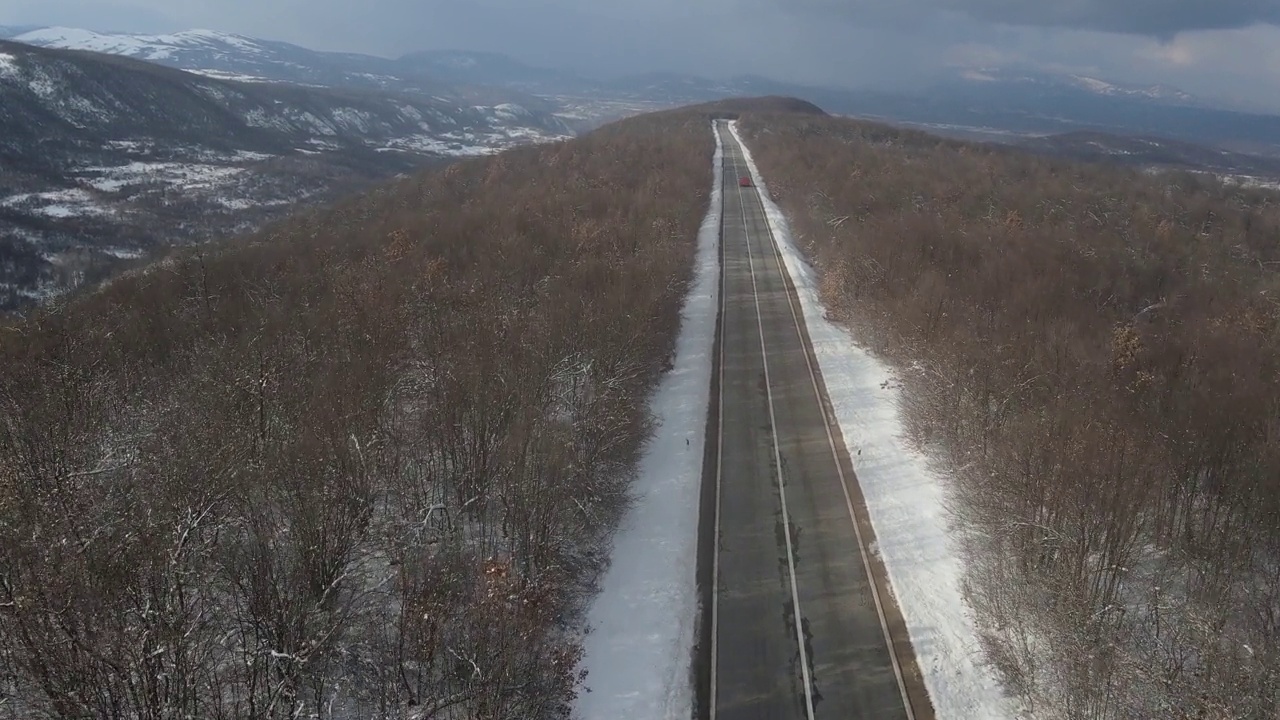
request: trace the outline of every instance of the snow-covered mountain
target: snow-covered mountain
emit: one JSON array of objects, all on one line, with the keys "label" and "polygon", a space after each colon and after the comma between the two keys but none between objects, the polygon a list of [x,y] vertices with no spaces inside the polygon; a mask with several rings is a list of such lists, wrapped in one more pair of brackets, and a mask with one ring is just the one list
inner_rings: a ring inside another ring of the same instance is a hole
[{"label": "snow-covered mountain", "polygon": [[536,67],[500,53],[450,50],[416,52],[394,59],[359,54],[316,51],[291,44],[208,30],[194,30],[158,35],[97,32],[78,28],[44,27],[0,29],[0,36],[39,47],[107,53],[157,63],[214,78],[260,83],[277,82],[327,87],[364,88],[439,98],[453,98],[464,104],[495,105],[512,102],[536,112],[556,113],[577,128],[587,128],[606,120],[661,107],[733,95],[736,90],[723,84],[692,76],[650,75],[611,81],[589,79],[567,71]]},{"label": "snow-covered mountain", "polygon": [[271,53],[262,43],[245,37],[207,30],[194,30],[165,35],[106,34],[81,29],[61,27],[48,27],[26,31],[9,39],[38,46],[82,50],[127,56],[150,61],[170,60],[179,55],[208,58],[212,64],[240,54],[265,56]]},{"label": "snow-covered mountain", "polygon": [[1006,91],[1026,94],[1077,93],[1106,97],[1137,99],[1172,105],[1191,106],[1204,104],[1201,100],[1179,89],[1164,85],[1137,85],[1120,83],[1083,75],[1067,73],[1027,72],[1005,69],[983,68],[965,68],[957,71],[953,79],[947,82],[962,86],[969,85],[987,89],[998,88]]},{"label": "snow-covered mountain", "polygon": [[553,113],[579,131],[622,116],[664,107],[735,96],[780,95],[802,97],[832,112],[935,125],[969,126],[1011,133],[1045,134],[1088,130],[1112,133],[1160,136],[1230,147],[1237,150],[1271,152],[1280,148],[1280,127],[1273,116],[1234,112],[1171,87],[1131,85],[1093,76],[1014,68],[966,68],[919,92],[885,92],[806,86],[753,76],[720,80],[679,73],[656,73],[609,80],[588,78],[566,71],[535,67],[497,52],[427,51],[390,59],[354,54],[319,52],[289,44],[209,31],[190,31],[164,35],[105,34],[65,28],[26,28],[15,36],[44,46],[99,50],[142,58],[214,77],[278,81],[332,87],[376,89],[437,98],[454,98],[459,106],[515,103],[535,112]]},{"label": "snow-covered mountain", "polygon": [[43,27],[10,34],[9,39],[41,47],[98,52],[153,62],[213,77],[251,82],[282,82],[310,85],[373,88],[407,93],[464,98],[469,101],[497,103],[510,98],[486,96],[475,89],[458,87],[403,66],[390,59],[358,54],[315,51],[291,44],[202,29],[159,35],[96,32],[79,28]]},{"label": "snow-covered mountain", "polygon": [[458,156],[488,154],[505,147],[561,137],[570,133],[561,119],[514,104],[468,105],[451,98],[363,89],[228,81],[127,58],[0,41],[0,307],[52,284],[56,258],[89,254],[108,265],[114,257],[135,255],[160,244],[187,242],[243,229],[291,210],[300,202],[315,201],[427,164]]},{"label": "snow-covered mountain", "polygon": [[1101,95],[1112,96],[1144,98],[1178,104],[1190,105],[1199,103],[1198,99],[1190,94],[1176,88],[1158,84],[1146,86],[1136,86],[1118,85],[1094,78],[1080,75],[1068,75],[1065,79],[1076,87]]},{"label": "snow-covered mountain", "polygon": [[522,142],[567,134],[565,126],[554,117],[510,102],[490,106],[462,104],[453,98],[368,91],[359,89],[229,81],[105,55],[50,50],[0,40],[0,148],[21,153],[39,138],[46,158],[58,139],[89,135],[111,139],[135,139],[139,134],[183,142],[224,143],[272,153],[311,146],[360,147],[380,150],[401,149],[441,155],[481,154]]}]

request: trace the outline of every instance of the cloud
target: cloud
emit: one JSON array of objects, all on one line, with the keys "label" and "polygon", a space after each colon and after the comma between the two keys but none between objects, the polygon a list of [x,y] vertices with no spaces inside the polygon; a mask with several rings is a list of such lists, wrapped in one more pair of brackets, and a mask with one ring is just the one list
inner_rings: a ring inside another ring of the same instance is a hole
[{"label": "cloud", "polygon": [[151,3],[113,2],[109,0],[88,1],[84,0],[0,0],[0,24],[21,25],[66,25],[88,27],[103,31],[162,32],[171,29],[173,21],[166,12],[165,3]]},{"label": "cloud", "polygon": [[366,0],[362,4],[341,0],[179,0],[0,0],[0,24],[66,24],[101,30],[162,32],[201,27],[296,43],[311,48],[393,56],[426,48],[499,51],[533,64],[563,68],[598,78],[667,69],[717,77],[752,74],[811,84],[910,91],[954,76],[958,68],[1003,67],[1075,72],[1124,83],[1164,83],[1201,95],[1228,96],[1280,109],[1280,0],[644,0]]},{"label": "cloud", "polygon": [[778,0],[782,5],[806,12],[841,16],[848,20],[870,22],[901,21],[937,13],[958,13],[985,22],[1036,27],[1077,29],[1170,38],[1181,32],[1241,28],[1259,24],[1280,24],[1280,0]]},{"label": "cloud", "polygon": [[1161,43],[1139,49],[1136,53],[1136,57],[1158,63],[1176,67],[1187,67],[1196,63],[1196,54],[1192,45],[1185,36],[1181,38],[1176,38],[1169,42]]}]

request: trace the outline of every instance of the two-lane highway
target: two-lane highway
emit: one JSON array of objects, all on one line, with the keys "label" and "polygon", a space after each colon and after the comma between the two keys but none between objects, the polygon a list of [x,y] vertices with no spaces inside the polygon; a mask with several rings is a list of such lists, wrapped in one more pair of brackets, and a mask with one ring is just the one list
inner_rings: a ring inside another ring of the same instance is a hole
[{"label": "two-lane highway", "polygon": [[715,125],[724,147],[721,308],[714,437],[709,437],[708,483],[715,483],[710,631],[709,688],[704,688],[707,715],[722,720],[745,718],[931,718],[907,643],[893,641],[895,610],[889,590],[869,570],[867,527],[859,522],[858,495],[852,465],[822,402],[825,389],[813,358],[800,310],[755,187],[740,187],[738,178],[749,175],[742,149],[723,121]]}]

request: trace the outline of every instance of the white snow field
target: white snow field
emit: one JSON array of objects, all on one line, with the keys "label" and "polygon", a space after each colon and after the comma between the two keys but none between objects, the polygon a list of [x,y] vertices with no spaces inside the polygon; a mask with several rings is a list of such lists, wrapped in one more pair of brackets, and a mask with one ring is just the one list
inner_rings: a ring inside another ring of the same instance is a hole
[{"label": "white snow field", "polygon": [[720,225],[722,147],[717,137],[710,208],[699,231],[693,285],[685,301],[673,368],[665,375],[649,405],[656,422],[655,432],[644,452],[633,488],[633,504],[623,519],[615,537],[610,564],[588,615],[590,631],[584,638],[586,685],[576,704],[576,715],[583,720],[688,720],[692,708],[691,661],[699,612],[695,572],[705,426],[709,407],[715,326],[719,299],[717,249]]},{"label": "white snow field", "polygon": [[[815,274],[796,247],[784,215],[769,196],[767,187],[744,141],[746,160],[783,258],[797,292],[814,351],[847,448],[851,454],[877,540],[874,548],[885,564],[896,600],[904,616],[925,682],[939,719],[994,719],[1020,717],[1019,706],[1002,691],[995,669],[984,662],[971,610],[962,591],[963,566],[947,506],[946,480],[931,470],[927,457],[915,449],[907,438],[899,413],[899,392],[890,368],[857,344],[848,331],[828,321],[819,297]],[[735,137],[741,142],[735,122],[729,124]]]}]

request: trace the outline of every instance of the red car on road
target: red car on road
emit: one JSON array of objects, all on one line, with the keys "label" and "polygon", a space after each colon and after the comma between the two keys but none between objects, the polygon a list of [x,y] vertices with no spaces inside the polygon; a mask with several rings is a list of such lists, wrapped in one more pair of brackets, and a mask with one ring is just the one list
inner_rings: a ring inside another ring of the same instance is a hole
[{"label": "red car on road", "polygon": [[740,187],[752,187],[751,177],[749,176],[741,176],[739,181]]}]

